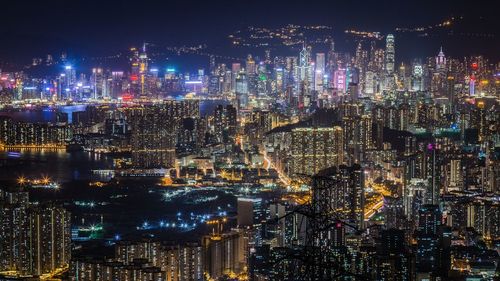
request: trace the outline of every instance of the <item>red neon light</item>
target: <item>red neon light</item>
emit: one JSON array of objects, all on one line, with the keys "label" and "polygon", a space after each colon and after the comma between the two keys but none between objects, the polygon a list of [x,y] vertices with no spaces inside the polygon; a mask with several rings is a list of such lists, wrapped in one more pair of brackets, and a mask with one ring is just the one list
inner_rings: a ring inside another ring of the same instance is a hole
[{"label": "red neon light", "polygon": [[133,99],[133,96],[129,94],[123,94],[122,96],[122,100],[129,101]]}]

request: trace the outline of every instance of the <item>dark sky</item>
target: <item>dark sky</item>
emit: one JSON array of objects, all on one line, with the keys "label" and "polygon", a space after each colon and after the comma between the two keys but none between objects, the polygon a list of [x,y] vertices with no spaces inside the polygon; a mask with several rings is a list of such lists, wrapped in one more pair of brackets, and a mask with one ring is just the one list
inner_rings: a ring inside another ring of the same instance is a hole
[{"label": "dark sky", "polygon": [[383,0],[332,0],[326,1],[304,0],[300,1],[266,0],[240,1],[215,0],[211,1],[145,0],[128,1],[124,0],[44,0],[4,0],[1,6],[0,59],[13,60],[24,57],[42,56],[49,52],[64,49],[68,49],[82,55],[108,54],[143,41],[172,45],[196,43],[205,43],[216,45],[230,32],[249,25],[266,26],[277,26],[289,23],[304,24],[326,24],[342,30],[347,27],[386,32],[393,30],[397,26],[409,26],[434,24],[452,15],[463,15],[472,18],[484,17],[491,20],[496,26],[486,26],[497,33],[494,44],[498,43],[498,23],[496,17],[500,16],[494,1],[428,0],[411,0],[405,1]]}]

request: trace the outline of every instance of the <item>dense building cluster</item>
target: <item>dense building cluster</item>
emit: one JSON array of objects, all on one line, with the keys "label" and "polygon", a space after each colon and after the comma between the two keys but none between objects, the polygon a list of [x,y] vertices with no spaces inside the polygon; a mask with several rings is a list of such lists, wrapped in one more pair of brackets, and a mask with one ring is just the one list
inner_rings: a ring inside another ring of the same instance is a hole
[{"label": "dense building cluster", "polygon": [[54,204],[38,205],[30,203],[27,191],[1,191],[0,196],[0,226],[0,272],[11,272],[21,276],[51,276],[59,271],[67,269],[71,258],[70,221],[70,214],[63,208]]},{"label": "dense building cluster", "polygon": [[[22,73],[0,73],[0,85],[8,97],[5,107],[14,112],[73,104],[84,106],[70,114],[58,110],[54,120],[47,122],[28,122],[0,116],[0,144],[8,148],[53,147],[65,146],[68,151],[81,150],[113,157],[113,167],[104,171],[117,179],[159,178],[157,185],[167,187],[166,200],[175,200],[192,189],[216,189],[237,198],[233,217],[220,210],[216,217],[202,219],[204,235],[191,239],[197,243],[169,243],[152,239],[137,241],[115,241],[115,256],[98,259],[88,256],[73,258],[68,275],[74,280],[415,280],[491,280],[498,276],[500,240],[500,66],[481,56],[458,58],[447,57],[441,48],[435,56],[401,63],[396,52],[397,36],[363,33],[353,53],[337,51],[331,37],[325,49],[304,40],[294,56],[274,56],[267,49],[262,57],[249,55],[244,60],[218,62],[211,55],[208,72],[202,69],[195,73],[183,73],[173,68],[155,69],[145,46],[131,49],[129,71],[94,68],[90,75],[80,74],[66,60],[64,71],[54,79],[31,78]],[[60,207],[29,204],[26,193],[3,193],[1,224],[1,270],[39,276],[67,267],[70,263],[69,214]],[[252,28],[257,34],[289,42],[301,37],[288,35],[295,27],[289,26],[281,31]],[[219,198],[206,196],[189,202],[210,202]],[[249,43],[236,35],[231,37],[235,45]],[[148,231],[147,225],[136,230]]]}]

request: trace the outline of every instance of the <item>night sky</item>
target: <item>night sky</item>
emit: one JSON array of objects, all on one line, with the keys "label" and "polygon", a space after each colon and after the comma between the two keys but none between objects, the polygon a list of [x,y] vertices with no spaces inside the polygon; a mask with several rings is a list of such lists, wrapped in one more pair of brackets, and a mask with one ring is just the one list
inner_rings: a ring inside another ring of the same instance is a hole
[{"label": "night sky", "polygon": [[[44,56],[48,53],[67,49],[69,53],[86,56],[111,54],[144,41],[168,45],[196,44],[205,43],[211,46],[221,45],[228,33],[249,25],[274,27],[290,23],[299,24],[321,24],[334,26],[334,34],[348,27],[371,31],[392,32],[396,26],[413,26],[435,24],[450,16],[465,16],[468,21],[465,27],[467,32],[478,30],[496,34],[495,38],[484,42],[460,39],[461,44],[453,43],[454,51],[458,56],[480,51],[497,60],[500,48],[498,32],[498,12],[493,1],[430,0],[406,1],[383,0],[331,1],[273,1],[269,0],[237,1],[214,0],[210,1],[153,1],[149,0],[135,1],[102,0],[98,1],[66,0],[29,1],[17,0],[2,1],[1,12],[1,30],[0,59],[5,61],[28,60],[35,56]],[[446,45],[446,42],[437,42],[433,48],[440,44]]]}]

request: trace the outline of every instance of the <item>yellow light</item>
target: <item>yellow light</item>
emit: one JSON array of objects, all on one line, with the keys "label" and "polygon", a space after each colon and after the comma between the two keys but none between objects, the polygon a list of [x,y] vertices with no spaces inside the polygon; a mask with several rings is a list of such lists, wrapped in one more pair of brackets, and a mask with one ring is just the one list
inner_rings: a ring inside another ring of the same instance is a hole
[{"label": "yellow light", "polygon": [[17,179],[18,184],[23,185],[25,182],[26,184],[26,178],[25,178],[22,176]]}]

